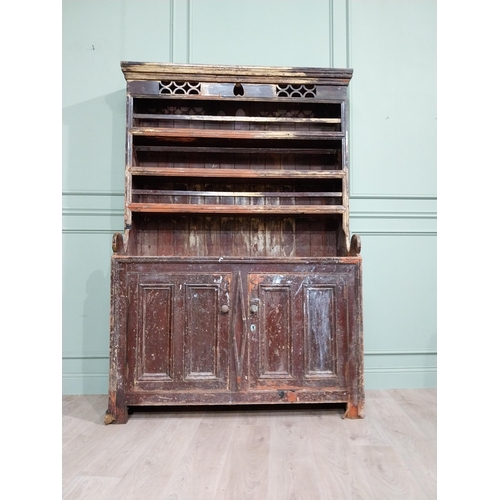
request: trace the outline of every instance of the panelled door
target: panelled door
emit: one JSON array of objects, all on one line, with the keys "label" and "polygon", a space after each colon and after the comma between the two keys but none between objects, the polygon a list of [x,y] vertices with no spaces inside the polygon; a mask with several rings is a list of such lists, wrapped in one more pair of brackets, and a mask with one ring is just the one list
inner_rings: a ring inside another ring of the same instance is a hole
[{"label": "panelled door", "polygon": [[229,305],[231,273],[173,273],[169,272],[154,274],[131,273],[128,277],[129,302],[128,315],[127,353],[129,370],[128,377],[128,389],[132,391],[179,391],[196,389],[207,390],[228,389],[229,365],[228,350]]},{"label": "panelled door", "polygon": [[345,378],[344,361],[348,340],[348,289],[353,283],[353,275],[340,273],[310,275],[293,273],[260,273],[248,275],[249,293],[249,390],[282,389],[299,387],[322,388],[326,387],[344,388],[346,384]]}]

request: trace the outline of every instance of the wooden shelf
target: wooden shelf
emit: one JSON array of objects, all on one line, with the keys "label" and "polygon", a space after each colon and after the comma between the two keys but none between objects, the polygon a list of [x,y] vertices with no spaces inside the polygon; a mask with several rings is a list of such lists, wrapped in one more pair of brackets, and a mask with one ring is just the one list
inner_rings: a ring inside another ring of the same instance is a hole
[{"label": "wooden shelf", "polygon": [[194,104],[198,101],[237,102],[252,102],[261,103],[259,102],[286,104],[297,104],[302,105],[306,104],[310,105],[339,103],[342,102],[342,98],[332,99],[327,98],[281,97],[273,97],[257,96],[253,97],[243,96],[227,96],[213,95],[191,94],[181,95],[183,94],[159,94],[153,95],[145,93],[146,94],[134,93],[134,99],[156,99],[168,101],[193,101]]},{"label": "wooden shelf", "polygon": [[133,119],[156,120],[174,120],[212,122],[245,122],[268,123],[279,123],[318,124],[341,124],[341,118],[307,118],[285,117],[275,117],[271,116],[267,117],[239,116],[225,116],[203,115],[186,115],[164,114],[155,114],[133,113]]},{"label": "wooden shelf", "polygon": [[195,138],[224,139],[246,139],[253,140],[257,139],[280,140],[326,140],[339,139],[343,138],[345,134],[341,132],[313,131],[264,131],[236,130],[173,128],[172,129],[151,127],[132,127],[129,132],[134,136],[145,137],[170,138],[174,139],[187,138],[191,140]]},{"label": "wooden shelf", "polygon": [[315,170],[281,170],[271,169],[267,170],[243,169],[217,169],[195,168],[178,168],[156,167],[144,167],[134,166],[128,168],[128,172],[133,175],[154,176],[181,177],[223,178],[249,178],[253,179],[276,178],[290,179],[295,178],[312,179],[328,179],[343,178],[346,176],[346,172],[339,170],[335,171]]},{"label": "wooden shelf", "polygon": [[337,155],[339,151],[335,149],[317,148],[292,148],[248,147],[244,148],[226,147],[211,147],[189,146],[143,146],[135,145],[134,150],[138,152],[154,152],[177,153],[211,153],[234,154],[278,154],[325,155]]},{"label": "wooden shelf", "polygon": [[284,198],[309,198],[313,197],[328,198],[337,198],[342,197],[342,192],[284,192],[267,192],[217,191],[205,191],[183,190],[167,190],[145,189],[132,189],[132,194],[135,195],[162,196],[187,196],[210,197],[244,197],[263,198],[267,197]]},{"label": "wooden shelf", "polygon": [[341,205],[234,205],[212,204],[172,204],[150,203],[131,203],[126,206],[133,212],[154,213],[182,213],[205,214],[291,214],[297,215],[304,214],[318,215],[321,214],[343,214],[347,209]]}]

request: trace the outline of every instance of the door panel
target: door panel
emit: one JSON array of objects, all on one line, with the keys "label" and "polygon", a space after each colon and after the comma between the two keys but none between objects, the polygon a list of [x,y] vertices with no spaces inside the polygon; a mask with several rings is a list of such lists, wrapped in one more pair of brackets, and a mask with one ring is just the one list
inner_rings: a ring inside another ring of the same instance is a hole
[{"label": "door panel", "polygon": [[249,324],[250,332],[249,353],[250,359],[249,374],[249,389],[255,389],[297,387],[301,377],[301,368],[300,355],[302,339],[301,331],[303,327],[294,295],[299,287],[297,276],[292,274],[280,274],[260,273],[248,275],[249,291]]},{"label": "door panel", "polygon": [[347,289],[346,282],[353,279],[352,275],[339,273],[333,274],[282,274],[260,273],[248,275],[250,320],[249,325],[250,389],[308,387],[313,388],[346,386],[343,372],[344,363],[342,354],[347,348],[348,320],[346,295]]},{"label": "door panel", "polygon": [[215,380],[219,378],[220,367],[218,358],[219,338],[218,320],[220,312],[219,299],[220,290],[218,284],[204,285],[186,283],[185,288],[185,316],[184,343],[185,347],[184,354],[184,380]]},{"label": "door panel", "polygon": [[310,387],[316,387],[337,386],[341,388],[346,386],[345,373],[345,360],[348,348],[348,336],[349,326],[347,321],[348,311],[347,292],[354,284],[353,275],[337,273],[335,274],[321,274],[305,277],[302,282],[302,296],[304,316],[304,358],[303,384]]},{"label": "door panel", "polygon": [[174,289],[173,285],[149,284],[140,284],[139,289],[138,318],[138,325],[136,338],[137,350],[137,380],[142,381],[155,380],[172,381],[172,317]]},{"label": "door panel", "polygon": [[291,330],[291,286],[274,286],[261,286],[259,290],[260,311],[259,320],[259,373],[261,378],[292,378],[292,357],[293,347],[292,342],[293,336]]},{"label": "door panel", "polygon": [[304,365],[306,377],[329,376],[336,375],[336,355],[335,342],[336,326],[335,287],[315,287],[307,286],[305,292],[305,336]]}]

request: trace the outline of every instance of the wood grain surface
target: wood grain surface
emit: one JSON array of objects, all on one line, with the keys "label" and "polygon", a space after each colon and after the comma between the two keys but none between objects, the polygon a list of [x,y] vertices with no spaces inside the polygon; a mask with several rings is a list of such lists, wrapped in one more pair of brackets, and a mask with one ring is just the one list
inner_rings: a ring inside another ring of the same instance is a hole
[{"label": "wood grain surface", "polygon": [[282,407],[257,406],[253,408],[231,407],[158,409],[131,413],[128,424],[120,426],[104,426],[103,421],[108,396],[63,396],[62,440],[63,444],[63,500],[122,500],[226,500],[252,499],[259,500],[303,499],[376,500],[423,500],[436,498],[436,390],[432,389],[366,391],[365,420],[342,420],[343,405]]}]

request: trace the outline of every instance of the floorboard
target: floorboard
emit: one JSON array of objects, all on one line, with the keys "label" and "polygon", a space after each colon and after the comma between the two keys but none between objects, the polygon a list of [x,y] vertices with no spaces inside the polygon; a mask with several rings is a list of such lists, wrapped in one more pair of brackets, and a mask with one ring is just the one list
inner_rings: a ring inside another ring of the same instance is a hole
[{"label": "floorboard", "polygon": [[247,500],[329,499],[350,500],[423,500],[436,498],[436,434],[437,418],[435,389],[367,390],[365,418],[361,420],[343,420],[343,409],[337,406],[239,407],[140,410],[131,413],[127,424],[105,426],[103,422],[107,403],[107,396],[63,396],[62,408],[63,500]]}]

